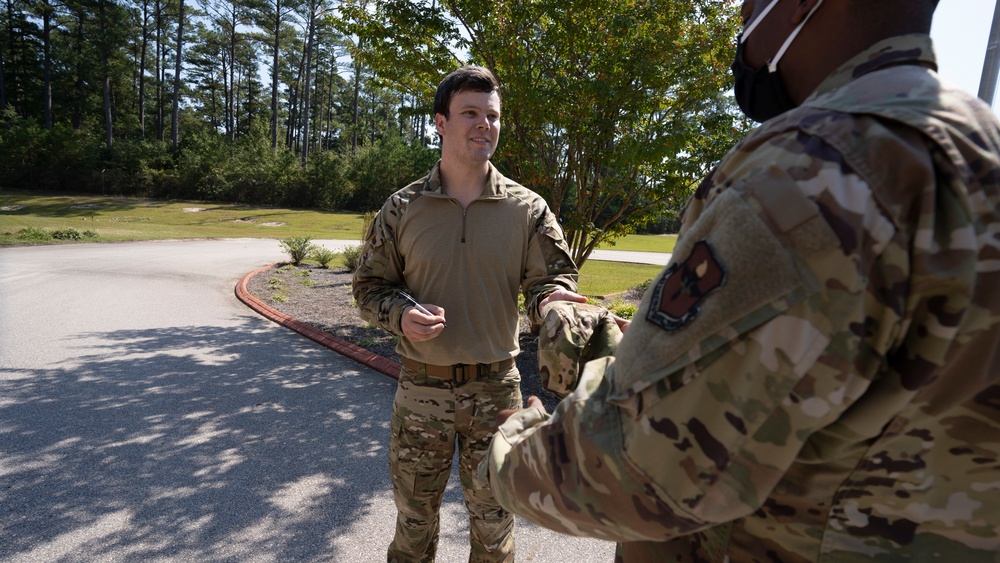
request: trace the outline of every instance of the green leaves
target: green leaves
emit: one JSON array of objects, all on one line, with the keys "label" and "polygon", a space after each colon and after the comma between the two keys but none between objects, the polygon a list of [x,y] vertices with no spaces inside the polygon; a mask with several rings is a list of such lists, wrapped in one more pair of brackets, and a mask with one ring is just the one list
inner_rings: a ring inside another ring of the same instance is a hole
[{"label": "green leaves", "polygon": [[[737,30],[736,4],[713,1],[671,2],[664,0],[510,0],[491,3],[488,21],[479,2],[452,0],[447,4],[459,20],[468,24],[472,58],[488,62],[505,87],[501,161],[514,178],[542,194],[559,213],[578,264],[582,264],[599,242],[624,235],[657,214],[665,203],[687,195],[707,171],[745,131],[724,94],[728,90],[732,39]],[[714,141],[710,147],[701,142],[708,136]]]}]

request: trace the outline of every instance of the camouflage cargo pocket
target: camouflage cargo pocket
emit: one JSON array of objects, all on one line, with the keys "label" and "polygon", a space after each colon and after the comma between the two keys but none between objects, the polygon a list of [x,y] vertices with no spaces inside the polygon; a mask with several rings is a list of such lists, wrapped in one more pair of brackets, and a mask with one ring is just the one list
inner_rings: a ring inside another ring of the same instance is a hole
[{"label": "camouflage cargo pocket", "polygon": [[450,472],[451,464],[454,453],[454,434],[443,428],[441,421],[430,421],[422,423],[404,419],[393,412],[391,416],[392,435],[390,440],[389,453],[390,471],[394,485],[399,493],[411,502],[434,502],[446,485]]}]

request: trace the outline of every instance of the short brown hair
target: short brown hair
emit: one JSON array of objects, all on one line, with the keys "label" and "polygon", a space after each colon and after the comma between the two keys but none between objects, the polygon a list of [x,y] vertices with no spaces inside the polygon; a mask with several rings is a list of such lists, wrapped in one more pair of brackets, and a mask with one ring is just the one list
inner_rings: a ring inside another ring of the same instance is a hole
[{"label": "short brown hair", "polygon": [[484,92],[488,93],[495,92],[500,95],[500,85],[494,74],[487,68],[475,65],[468,65],[451,72],[439,85],[434,99],[433,114],[441,114],[448,118],[450,103],[454,95],[463,91]]}]

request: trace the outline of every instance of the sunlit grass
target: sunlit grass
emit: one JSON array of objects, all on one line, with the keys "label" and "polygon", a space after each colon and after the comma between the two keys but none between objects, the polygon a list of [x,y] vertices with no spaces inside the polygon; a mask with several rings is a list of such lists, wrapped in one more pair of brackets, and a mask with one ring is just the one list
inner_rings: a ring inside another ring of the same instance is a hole
[{"label": "sunlit grass", "polygon": [[[79,195],[41,195],[34,192],[0,190],[0,246],[66,243],[58,240],[39,240],[35,237],[18,238],[18,233],[25,229],[32,233],[71,229],[96,233],[96,237],[84,237],[85,242],[107,242],[209,238],[259,238],[282,239],[295,236],[307,236],[315,239],[360,240],[363,221],[361,213],[300,210],[190,201],[167,201]],[[661,270],[661,266],[599,261],[591,259],[583,265],[580,281],[580,293],[591,296],[603,296],[623,292],[652,278]],[[676,236],[631,235],[604,249],[655,252],[672,252]],[[340,264],[344,257],[338,256],[334,263]]]},{"label": "sunlit grass", "polygon": [[588,296],[606,296],[626,291],[654,278],[663,268],[662,266],[616,262],[588,260],[581,269],[579,284],[579,292]]},{"label": "sunlit grass", "polygon": [[26,244],[32,241],[18,240],[17,233],[23,229],[33,228],[49,231],[71,228],[94,231],[102,242],[205,238],[265,238],[280,239],[293,236],[309,236],[315,239],[359,240],[362,235],[362,215],[358,213],[299,210],[189,201],[164,201],[94,196],[38,195],[34,193],[2,190],[0,194],[0,245]]},{"label": "sunlit grass", "polygon": [[644,235],[632,234],[611,243],[605,243],[598,245],[598,249],[605,250],[634,251],[672,253],[677,239],[677,235]]}]

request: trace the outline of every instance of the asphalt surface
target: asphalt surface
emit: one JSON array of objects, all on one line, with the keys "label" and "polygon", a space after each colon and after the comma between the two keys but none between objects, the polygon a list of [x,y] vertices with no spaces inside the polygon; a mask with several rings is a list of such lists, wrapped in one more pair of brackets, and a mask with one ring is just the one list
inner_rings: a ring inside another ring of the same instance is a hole
[{"label": "asphalt surface", "polygon": [[[234,286],[243,275],[261,266],[287,259],[276,240],[239,239],[0,248],[0,562],[193,561],[205,562],[384,561],[395,518],[387,467],[387,424],[396,382],[262,317],[235,299]],[[516,534],[518,561],[559,562],[611,561],[612,543],[564,536],[517,520]],[[444,498],[438,561],[456,562],[468,559],[467,523],[456,474]],[[317,241],[335,250],[350,241]]]}]

